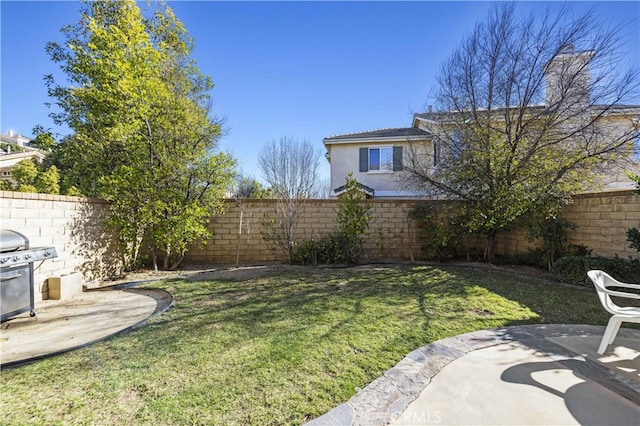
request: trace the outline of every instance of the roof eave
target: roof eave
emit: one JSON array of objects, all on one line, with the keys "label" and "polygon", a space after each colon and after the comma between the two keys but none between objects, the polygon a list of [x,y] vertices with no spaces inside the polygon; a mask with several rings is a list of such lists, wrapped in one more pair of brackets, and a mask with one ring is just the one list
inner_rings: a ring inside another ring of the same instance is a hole
[{"label": "roof eave", "polygon": [[343,144],[362,143],[408,142],[413,141],[424,141],[432,139],[431,135],[416,135],[412,136],[383,137],[373,137],[351,138],[339,138],[335,139],[331,138],[326,138],[322,140],[325,145]]}]

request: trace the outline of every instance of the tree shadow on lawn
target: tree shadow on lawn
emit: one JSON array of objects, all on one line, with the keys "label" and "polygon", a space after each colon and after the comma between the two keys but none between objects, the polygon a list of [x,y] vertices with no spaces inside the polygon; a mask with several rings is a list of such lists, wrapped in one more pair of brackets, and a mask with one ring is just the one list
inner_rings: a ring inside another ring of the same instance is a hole
[{"label": "tree shadow on lawn", "polygon": [[[409,339],[419,347],[438,339],[478,329],[530,323],[581,323],[584,318],[593,324],[593,317],[603,324],[609,319],[602,311],[595,295],[581,289],[550,285],[535,279],[516,277],[506,273],[450,267],[410,266],[368,266],[339,269],[297,269],[293,272],[281,271],[255,280],[241,281],[224,280],[201,282],[168,281],[164,283],[174,295],[175,301],[172,309],[149,324],[145,339],[160,339],[165,348],[180,346],[182,341],[222,330],[232,330],[238,339],[265,339],[278,342],[306,336],[306,342],[313,347],[321,346],[326,339],[353,339],[355,334],[369,334],[393,347]],[[566,309],[568,299],[575,309]],[[381,336],[384,331],[395,335]]]},{"label": "tree shadow on lawn", "polygon": [[395,365],[408,353],[436,340],[476,330],[516,324],[546,322],[560,318],[551,302],[544,302],[559,290],[560,311],[567,318],[574,318],[566,307],[566,300],[576,300],[576,307],[587,302],[588,292],[570,288],[558,289],[554,286],[505,274],[460,267],[406,266],[366,266],[338,269],[312,268],[276,271],[272,274],[245,281],[221,280],[197,282],[175,279],[147,284],[170,291],[174,297],[173,308],[149,321],[145,326],[91,348],[69,360],[75,370],[110,377],[124,377],[124,383],[138,380],[154,388],[167,389],[150,399],[148,404],[157,404],[157,399],[177,406],[176,412],[197,416],[200,411],[242,412],[241,406],[250,405],[248,413],[270,415],[277,411],[282,423],[298,423],[320,415],[354,395],[357,391]]}]

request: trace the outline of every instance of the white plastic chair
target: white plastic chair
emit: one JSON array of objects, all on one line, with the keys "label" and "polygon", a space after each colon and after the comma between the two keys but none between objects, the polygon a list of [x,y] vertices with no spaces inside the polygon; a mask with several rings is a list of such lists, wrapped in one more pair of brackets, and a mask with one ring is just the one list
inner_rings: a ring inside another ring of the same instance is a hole
[{"label": "white plastic chair", "polygon": [[609,287],[629,288],[630,289],[640,290],[640,284],[631,284],[619,282],[603,271],[599,270],[592,270],[586,273],[594,284],[603,308],[613,315],[609,321],[597,352],[599,354],[603,354],[606,349],[614,340],[618,332],[622,322],[629,322],[640,323],[640,307],[622,307],[617,305],[611,300],[610,296],[633,299],[640,299],[640,294],[636,293],[626,292],[619,290],[610,290]]}]

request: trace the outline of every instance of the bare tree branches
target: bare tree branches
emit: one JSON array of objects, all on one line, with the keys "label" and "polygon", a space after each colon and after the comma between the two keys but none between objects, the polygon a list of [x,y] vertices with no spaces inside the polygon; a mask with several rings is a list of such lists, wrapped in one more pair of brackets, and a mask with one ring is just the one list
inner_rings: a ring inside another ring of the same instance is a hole
[{"label": "bare tree branches", "polygon": [[317,170],[319,166],[320,151],[306,140],[300,141],[288,137],[284,137],[277,141],[268,142],[260,151],[258,160],[260,169],[266,182],[271,186],[278,198],[293,199],[314,198],[318,189],[318,174]]},{"label": "bare tree branches", "polygon": [[479,24],[442,66],[437,77],[438,86],[434,94],[437,112],[419,115],[424,127],[434,133],[434,161],[418,149],[411,149],[405,169],[406,182],[430,191],[469,201],[475,211],[473,228],[492,235],[524,213],[538,209],[553,209],[597,180],[598,173],[631,158],[632,143],[639,129],[640,106],[627,105],[640,99],[640,75],[638,67],[620,53],[621,27],[604,26],[594,9],[575,17],[569,6],[526,17],[517,14],[513,4],[501,4],[492,9],[486,22]]},{"label": "bare tree branches", "polygon": [[258,163],[266,182],[270,185],[278,201],[275,206],[276,220],[272,223],[267,223],[264,233],[266,239],[272,242],[279,248],[287,252],[290,262],[294,241],[294,237],[300,206],[300,200],[316,197],[321,189],[318,180],[318,174],[319,160],[321,153],[306,140],[298,141],[291,138],[283,137],[278,142],[272,141],[266,144],[259,153]]}]

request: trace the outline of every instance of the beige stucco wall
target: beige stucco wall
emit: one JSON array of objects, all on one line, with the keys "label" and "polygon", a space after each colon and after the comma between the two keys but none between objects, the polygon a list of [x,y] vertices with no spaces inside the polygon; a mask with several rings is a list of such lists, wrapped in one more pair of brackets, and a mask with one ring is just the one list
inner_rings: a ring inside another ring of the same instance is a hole
[{"label": "beige stucco wall", "polygon": [[372,171],[364,172],[359,172],[359,149],[367,147],[390,147],[399,146],[403,147],[403,164],[406,164],[409,146],[408,142],[382,142],[378,143],[368,142],[363,143],[333,144],[328,148],[331,158],[331,188],[332,190],[345,184],[347,175],[352,172],[355,179],[360,183],[374,189],[377,194],[388,192],[400,192],[405,193],[408,191],[400,191],[403,185],[400,183],[401,173],[397,172]]}]

